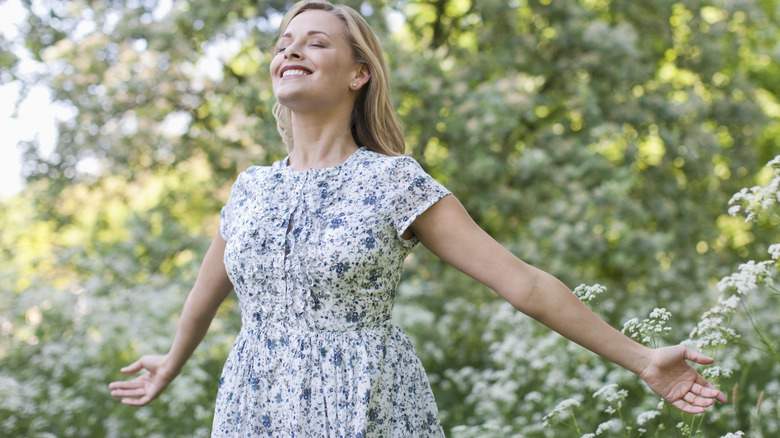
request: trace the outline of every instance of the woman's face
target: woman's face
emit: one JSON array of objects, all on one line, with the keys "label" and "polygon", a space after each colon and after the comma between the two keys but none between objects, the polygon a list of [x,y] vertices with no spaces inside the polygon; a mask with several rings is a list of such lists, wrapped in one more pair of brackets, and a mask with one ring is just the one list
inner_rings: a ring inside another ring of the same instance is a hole
[{"label": "woman's face", "polygon": [[346,35],[346,27],[340,19],[328,12],[317,10],[307,10],[293,18],[278,40],[276,54],[271,63],[270,70],[275,97],[282,104],[295,111],[335,110],[340,105],[347,105],[350,111],[356,95],[350,87],[357,81],[362,85],[359,78],[363,67],[353,61],[350,44]]}]

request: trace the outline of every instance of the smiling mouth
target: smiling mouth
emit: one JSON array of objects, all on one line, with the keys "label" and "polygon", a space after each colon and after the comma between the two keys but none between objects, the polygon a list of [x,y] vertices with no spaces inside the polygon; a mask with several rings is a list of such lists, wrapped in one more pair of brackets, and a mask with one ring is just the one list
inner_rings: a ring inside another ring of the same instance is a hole
[{"label": "smiling mouth", "polygon": [[282,78],[293,76],[305,76],[311,74],[308,72],[303,70],[295,69],[289,69],[291,70],[287,70],[282,73]]}]

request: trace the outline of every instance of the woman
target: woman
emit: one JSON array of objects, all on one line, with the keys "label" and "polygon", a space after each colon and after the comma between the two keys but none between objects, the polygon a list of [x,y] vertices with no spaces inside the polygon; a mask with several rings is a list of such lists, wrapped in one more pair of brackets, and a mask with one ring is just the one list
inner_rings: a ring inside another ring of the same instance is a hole
[{"label": "woman", "polygon": [[594,315],[559,280],[517,259],[478,227],[453,195],[422,171],[415,161],[404,155],[403,133],[390,101],[386,69],[377,40],[363,19],[352,9],[319,1],[297,3],[285,16],[270,72],[277,104],[274,113],[289,154],[286,159],[265,167],[255,166],[240,174],[221,213],[220,230],[207,252],[195,284],[185,304],[172,346],[167,355],[145,356],[121,370],[125,373],[148,372],[131,380],[110,383],[111,394],[133,407],[149,403],[174,379],[205,334],[220,303],[233,288],[239,298],[243,325],[222,372],[212,436],[346,436],[443,437],[436,406],[425,374],[406,336],[389,320],[404,258],[418,241],[447,262],[493,289],[511,304],[567,338],[636,373],[662,398],[685,412],[701,413],[716,400],[726,402],[726,397],[685,362],[712,363],[712,359],[680,346],[650,349],[632,341]]}]

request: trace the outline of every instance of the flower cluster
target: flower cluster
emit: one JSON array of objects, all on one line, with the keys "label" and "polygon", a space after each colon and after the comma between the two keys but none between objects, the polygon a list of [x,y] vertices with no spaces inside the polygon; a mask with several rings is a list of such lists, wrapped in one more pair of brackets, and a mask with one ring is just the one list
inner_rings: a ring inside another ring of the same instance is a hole
[{"label": "flower cluster", "polygon": [[743,188],[733,196],[729,202],[730,207],[728,211],[729,215],[736,216],[739,212],[744,212],[746,216],[746,222],[750,222],[755,221],[759,212],[768,210],[774,205],[780,201],[780,154],[773,159],[765,166],[772,171],[772,179],[764,186],[759,185],[748,188]]},{"label": "flower cluster", "polygon": [[[745,263],[739,265],[738,272],[732,274],[723,278],[718,284],[718,288],[722,292],[730,288],[735,288],[738,294],[743,295],[755,290],[761,284],[773,285],[773,279],[771,274],[776,271],[775,265],[777,259],[758,262],[751,260]],[[777,253],[777,245],[772,245],[771,249]]]},{"label": "flower cluster", "polygon": [[661,337],[671,331],[671,327],[666,325],[671,317],[671,313],[664,308],[655,308],[649,315],[649,317],[641,321],[637,318],[631,318],[625,322],[622,331],[623,333],[627,334],[634,339],[644,344],[652,344],[656,347]]},{"label": "flower cluster", "polygon": [[617,412],[623,405],[623,401],[628,397],[628,391],[624,389],[619,389],[617,383],[609,383],[601,388],[593,394],[593,397],[602,399],[609,404],[604,410],[606,413],[613,414]]},{"label": "flower cluster", "polygon": [[739,295],[732,295],[726,299],[720,298],[719,303],[705,312],[695,328],[693,328],[686,343],[692,348],[698,350],[702,350],[728,344],[729,340],[738,338],[739,336],[734,329],[728,327],[727,323],[734,313],[740,301]]},{"label": "flower cluster", "polygon": [[572,416],[572,409],[581,405],[579,400],[573,398],[569,398],[562,401],[550,412],[543,418],[543,423],[545,427],[549,427],[554,421],[564,421],[570,416]]},{"label": "flower cluster", "polygon": [[597,297],[602,294],[606,291],[606,287],[600,284],[595,284],[591,285],[581,284],[574,289],[574,294],[583,302],[587,303],[593,300]]}]

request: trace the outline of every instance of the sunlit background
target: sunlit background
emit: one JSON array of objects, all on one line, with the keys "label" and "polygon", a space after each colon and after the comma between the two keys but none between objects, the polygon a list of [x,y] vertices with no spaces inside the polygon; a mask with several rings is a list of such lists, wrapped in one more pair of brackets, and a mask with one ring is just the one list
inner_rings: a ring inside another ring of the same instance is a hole
[{"label": "sunlit background", "polygon": [[[22,187],[20,155],[17,145],[20,140],[31,140],[37,137],[43,147],[52,147],[56,133],[55,124],[56,117],[61,116],[52,106],[49,92],[46,87],[37,87],[30,90],[26,96],[20,95],[21,87],[17,81],[8,84],[0,85],[0,197],[5,197],[18,192]],[[19,0],[6,0],[0,4],[0,32],[7,40],[16,40],[19,33],[16,27],[27,15]],[[28,58],[26,64],[22,69],[32,71],[36,68],[35,63]],[[25,54],[23,50],[18,50],[19,55]]]}]

